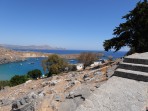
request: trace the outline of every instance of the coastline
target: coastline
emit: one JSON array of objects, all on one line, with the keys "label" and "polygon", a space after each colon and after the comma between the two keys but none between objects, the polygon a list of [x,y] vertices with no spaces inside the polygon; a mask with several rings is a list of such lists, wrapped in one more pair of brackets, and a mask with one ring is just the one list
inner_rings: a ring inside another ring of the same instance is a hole
[{"label": "coastline", "polygon": [[[0,47],[0,54],[1,52],[0,59],[0,64],[5,64],[10,63],[23,61],[29,58],[34,58],[43,57],[47,57],[52,54],[55,54],[53,53],[49,53],[35,52],[29,51],[31,52],[25,52],[17,51],[9,49],[2,47]],[[80,55],[78,54],[58,54],[59,56],[65,59],[75,59]]]}]

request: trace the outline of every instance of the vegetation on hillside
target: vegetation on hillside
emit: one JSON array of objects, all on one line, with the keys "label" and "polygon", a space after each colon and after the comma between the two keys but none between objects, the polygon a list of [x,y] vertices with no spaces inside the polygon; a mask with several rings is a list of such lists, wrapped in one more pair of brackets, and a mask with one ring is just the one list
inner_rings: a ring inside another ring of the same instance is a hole
[{"label": "vegetation on hillside", "polygon": [[41,78],[42,74],[40,70],[36,69],[35,70],[29,71],[27,74],[23,75],[16,75],[14,76],[9,80],[0,81],[0,90],[4,88],[6,86],[14,86],[24,83],[30,79],[34,79]]},{"label": "vegetation on hillside", "polygon": [[36,70],[29,71],[27,74],[29,78],[34,79],[41,78],[42,74],[42,72],[38,69],[34,69]]},{"label": "vegetation on hillside", "polygon": [[6,86],[10,86],[10,81],[6,80],[7,81],[0,81],[0,91],[2,89]]},{"label": "vegetation on hillside", "polygon": [[15,86],[26,82],[28,80],[29,80],[27,76],[25,75],[20,75],[22,76],[18,75],[15,75],[15,76],[11,78],[10,83],[11,86]]},{"label": "vegetation on hillside", "polygon": [[125,16],[121,17],[127,21],[125,23],[121,23],[119,26],[114,29],[114,33],[112,33],[116,36],[111,39],[105,41],[103,46],[104,46],[105,51],[107,51],[111,49],[114,49],[116,51],[120,50],[123,46],[128,46],[130,49],[131,50],[127,53],[130,54],[137,52],[137,53],[148,52],[148,1],[146,0],[142,1],[144,2],[138,2],[135,8],[127,14]]}]

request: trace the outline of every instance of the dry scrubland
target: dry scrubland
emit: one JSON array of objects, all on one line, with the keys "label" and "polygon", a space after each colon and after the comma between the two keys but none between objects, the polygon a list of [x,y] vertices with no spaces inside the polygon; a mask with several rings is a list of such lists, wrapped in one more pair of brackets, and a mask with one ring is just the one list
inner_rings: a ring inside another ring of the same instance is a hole
[{"label": "dry scrubland", "polygon": [[[0,111],[10,111],[12,107],[12,104],[15,104],[14,107],[22,108],[22,110],[20,111],[24,111],[23,107],[24,108],[28,109],[27,111],[30,109],[28,108],[33,108],[37,111],[58,111],[56,110],[63,111],[72,111],[76,110],[77,107],[85,101],[85,99],[89,97],[96,89],[100,87],[101,84],[105,83],[108,78],[107,79],[106,73],[108,76],[112,75],[117,65],[113,65],[112,67],[110,66],[106,66],[100,69],[88,70],[83,71],[79,72],[74,71],[76,72],[63,73],[57,76],[55,76],[48,78],[37,80],[27,81],[26,83],[13,87],[9,88],[5,88],[5,89],[0,91]],[[26,99],[24,98],[28,98],[28,100]]]}]

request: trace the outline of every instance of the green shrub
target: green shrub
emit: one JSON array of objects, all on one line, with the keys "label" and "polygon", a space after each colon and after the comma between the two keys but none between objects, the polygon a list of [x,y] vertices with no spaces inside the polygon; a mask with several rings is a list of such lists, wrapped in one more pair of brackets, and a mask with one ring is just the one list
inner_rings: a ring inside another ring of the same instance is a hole
[{"label": "green shrub", "polygon": [[76,65],[69,65],[68,67],[68,71],[76,71],[77,70]]},{"label": "green shrub", "polygon": [[33,79],[36,79],[41,77],[42,76],[42,72],[40,70],[36,69],[35,70],[29,71],[27,74],[27,76]]},{"label": "green shrub", "polygon": [[51,72],[45,74],[46,77],[51,77],[53,75],[50,73]]},{"label": "green shrub", "polygon": [[26,82],[28,79],[26,75],[20,75],[22,76],[16,75],[12,77],[10,81],[11,86],[15,86]]},{"label": "green shrub", "polygon": [[2,89],[6,86],[10,86],[10,81],[6,80],[7,81],[0,81],[0,91]]}]

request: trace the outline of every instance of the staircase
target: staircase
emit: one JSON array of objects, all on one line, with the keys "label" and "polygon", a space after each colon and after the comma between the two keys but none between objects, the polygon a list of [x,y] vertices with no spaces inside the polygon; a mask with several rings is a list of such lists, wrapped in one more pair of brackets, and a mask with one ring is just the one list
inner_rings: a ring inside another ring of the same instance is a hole
[{"label": "staircase", "polygon": [[140,81],[148,82],[148,52],[139,54],[138,53],[128,56],[124,58],[123,62],[121,62],[113,75],[114,76],[116,76],[126,78],[135,80]]}]

